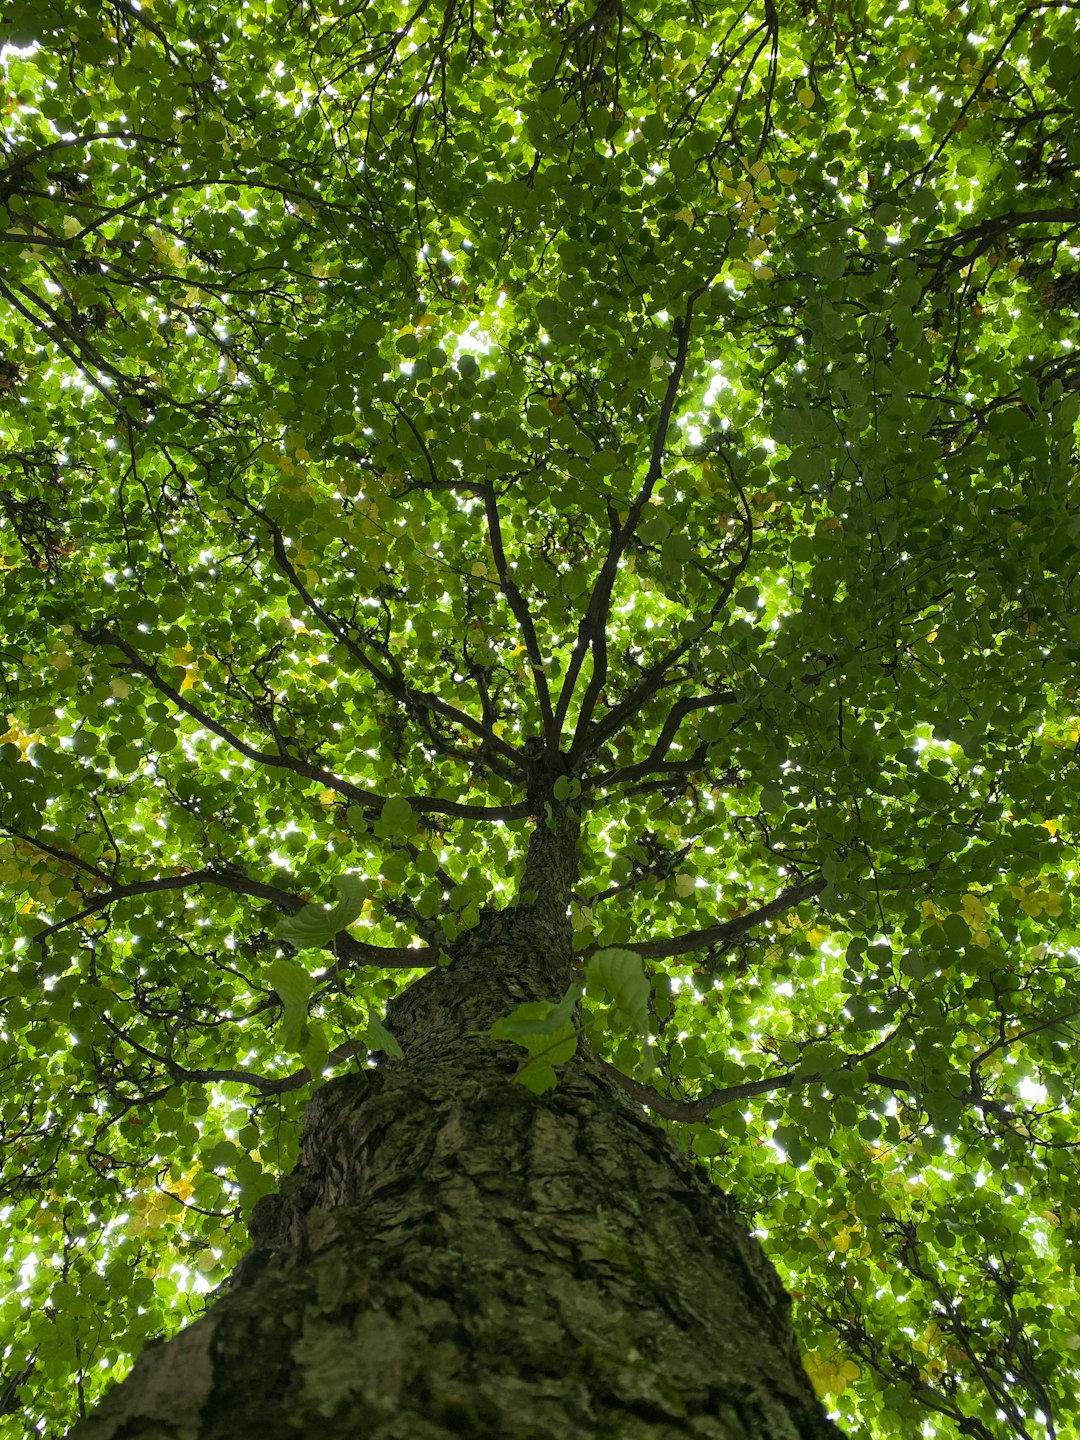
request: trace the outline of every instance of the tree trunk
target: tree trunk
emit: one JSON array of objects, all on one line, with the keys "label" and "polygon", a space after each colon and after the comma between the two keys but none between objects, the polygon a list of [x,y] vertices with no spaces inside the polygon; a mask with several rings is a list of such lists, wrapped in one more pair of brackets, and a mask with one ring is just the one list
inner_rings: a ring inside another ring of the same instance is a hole
[{"label": "tree trunk", "polygon": [[719,1440],[839,1440],[803,1372],[779,1278],[722,1196],[596,1066],[582,1044],[552,1092],[538,1097],[511,1080],[523,1051],[478,1035],[524,999],[559,999],[572,975],[563,908],[540,903],[485,916],[457,947],[452,966],[429,973],[395,1002],[388,1017],[405,1057],[326,1084],[308,1107],[299,1163],[278,1194],[260,1201],[251,1217],[253,1248],[209,1313],[171,1341],[149,1347],[131,1374],[72,1435],[72,1440],[499,1440],[652,1440],[691,1436]]}]

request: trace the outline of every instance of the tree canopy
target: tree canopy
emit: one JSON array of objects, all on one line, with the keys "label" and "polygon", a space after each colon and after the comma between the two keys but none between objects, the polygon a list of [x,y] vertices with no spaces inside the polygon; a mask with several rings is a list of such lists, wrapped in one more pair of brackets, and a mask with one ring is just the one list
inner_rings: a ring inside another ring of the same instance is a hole
[{"label": "tree canopy", "polygon": [[[553,799],[581,816],[572,918],[589,1042],[741,1208],[791,1288],[812,1379],[854,1434],[1048,1438],[1080,1436],[1077,930],[1070,897],[1078,819],[1080,141],[1078,4],[877,0],[604,0],[592,5],[324,0],[9,0],[3,8],[3,167],[0,173],[1,882],[8,907],[0,998],[1,1434],[59,1436],[153,1334],[175,1330],[239,1259],[249,1210],[293,1161],[302,1106],[320,1079],[394,1050],[383,1007],[488,908],[519,899],[527,841]],[[534,1088],[557,1082],[562,1016],[508,1022]],[[558,774],[549,800],[529,782],[541,758]]]}]

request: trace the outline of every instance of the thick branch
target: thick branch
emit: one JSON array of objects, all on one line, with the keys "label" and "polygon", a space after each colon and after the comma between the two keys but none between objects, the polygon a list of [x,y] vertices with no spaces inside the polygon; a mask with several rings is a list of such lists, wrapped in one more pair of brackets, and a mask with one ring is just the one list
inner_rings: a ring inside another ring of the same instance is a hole
[{"label": "thick branch", "polygon": [[[125,391],[131,387],[128,378],[107,364],[85,341],[61,321],[54,324],[46,323],[20,302],[7,286],[0,283],[0,294],[26,319],[33,329],[42,331],[106,401],[127,422],[129,417],[117,398],[98,378],[92,366],[96,364],[116,379],[120,388]],[[18,289],[25,294],[34,294],[19,284]]]},{"label": "thick branch", "polygon": [[[755,927],[779,916],[805,900],[822,893],[826,886],[825,879],[818,879],[792,888],[783,892],[773,900],[730,921],[689,932],[679,936],[648,941],[622,944],[620,948],[628,950],[648,959],[661,959],[717,947],[730,948]],[[587,955],[602,947],[593,944],[581,953]]]},{"label": "thick branch", "polygon": [[717,1090],[698,1101],[681,1101],[661,1094],[648,1084],[628,1077],[607,1061],[597,1056],[598,1064],[625,1092],[657,1114],[671,1120],[689,1123],[699,1123],[708,1119],[710,1113],[724,1105],[794,1086],[796,1075],[788,1074],[747,1082]]},{"label": "thick branch", "polygon": [[[141,657],[127,641],[103,628],[92,632],[81,632],[87,643],[106,645],[119,650],[125,657],[133,670],[141,674],[178,709],[194,720],[198,725],[223,739],[239,753],[257,764],[293,773],[332,790],[371,813],[379,813],[387,797],[364,789],[330,771],[286,752],[272,753],[258,750],[184,697],[182,693],[164,679],[155,666]],[[498,807],[487,807],[430,797],[406,796],[413,810],[420,814],[442,814],[457,818],[485,820],[509,820],[523,818],[529,813],[526,802]]]},{"label": "thick branch", "polygon": [[734,703],[737,698],[733,692],[720,691],[706,696],[684,697],[674,703],[666,718],[652,750],[640,761],[596,777],[589,782],[591,787],[607,787],[639,780],[664,768],[667,754],[683,719],[688,714],[696,710]]},{"label": "thick branch", "polygon": [[[943,252],[955,257],[957,264],[967,265],[986,252],[1000,236],[1018,226],[1044,223],[1049,224],[1080,225],[1080,208],[1059,206],[1037,211],[1017,211],[990,218],[945,237],[928,247],[929,252]],[[956,255],[970,241],[976,242],[973,250]]]},{"label": "thick branch", "polygon": [[[302,897],[269,884],[255,880],[236,868],[205,867],[187,874],[163,876],[111,886],[74,914],[54,923],[34,936],[32,943],[43,946],[50,937],[61,930],[77,924],[123,900],[141,895],[214,886],[239,894],[268,901],[287,915],[297,914],[308,903]],[[362,941],[343,930],[329,943],[340,959],[349,963],[391,968],[420,968],[436,964],[439,952],[428,947],[389,947]],[[68,863],[74,858],[35,840],[29,841],[38,848]],[[91,873],[104,882],[104,877],[91,869]]]},{"label": "thick branch", "polygon": [[[301,1088],[313,1079],[312,1070],[306,1066],[288,1076],[272,1079],[250,1070],[217,1068],[191,1069],[184,1067],[170,1056],[162,1055],[148,1048],[114,1025],[105,1017],[106,1023],[135,1050],[164,1069],[174,1083],[235,1083],[249,1086],[264,1096],[277,1095]],[[336,1065],[355,1056],[359,1047],[350,1039],[329,1052],[325,1062],[326,1067]]]},{"label": "thick branch", "polygon": [[[660,1094],[649,1085],[626,1076],[614,1066],[598,1057],[598,1062],[623,1090],[644,1105],[665,1118],[686,1123],[702,1123],[708,1120],[711,1114],[724,1106],[780,1090],[791,1090],[829,1082],[827,1075],[796,1070],[779,1075],[719,1088],[696,1100],[682,1101]],[[920,1087],[912,1081],[869,1070],[863,1077],[867,1084],[915,1096],[919,1095]],[[1009,1119],[1008,1107],[970,1090],[959,1097],[962,1103]]]},{"label": "thick branch", "polygon": [[[410,709],[432,712],[472,733],[484,744],[510,762],[517,776],[522,772],[522,759],[518,751],[497,735],[490,726],[434,695],[409,687],[399,664],[388,653],[383,656],[391,668],[386,670],[377,665],[347,631],[338,619],[322,607],[303,583],[289,558],[281,529],[267,514],[242,496],[242,502],[270,531],[276,563],[321,626],[383,690]],[[432,735],[433,743],[438,744],[438,737]]]}]

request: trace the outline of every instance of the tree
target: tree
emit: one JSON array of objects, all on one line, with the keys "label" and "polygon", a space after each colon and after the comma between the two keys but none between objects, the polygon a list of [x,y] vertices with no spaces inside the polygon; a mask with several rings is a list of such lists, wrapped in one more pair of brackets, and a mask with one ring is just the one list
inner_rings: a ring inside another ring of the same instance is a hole
[{"label": "tree", "polygon": [[803,1436],[838,1434],[812,1389],[855,1434],[998,1437],[1077,1436],[1077,944],[1070,894],[1077,815],[1080,506],[1077,502],[1080,92],[1075,0],[1018,7],[799,0],[699,7],[695,0],[464,4],[8,0],[5,22],[0,314],[3,881],[13,938],[0,984],[5,1231],[0,1414],[5,1436],[63,1435],[155,1335],[207,1314],[144,1358],[78,1436]]}]

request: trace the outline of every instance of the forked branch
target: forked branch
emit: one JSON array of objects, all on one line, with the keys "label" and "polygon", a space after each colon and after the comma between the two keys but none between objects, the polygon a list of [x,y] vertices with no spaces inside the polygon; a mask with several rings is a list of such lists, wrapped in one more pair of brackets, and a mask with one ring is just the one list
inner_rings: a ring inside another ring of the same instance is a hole
[{"label": "forked branch", "polygon": [[587,731],[594,708],[607,680],[607,628],[612,593],[620,561],[637,527],[644,509],[662,475],[668,435],[688,357],[694,304],[709,288],[707,284],[695,288],[688,296],[683,314],[674,321],[672,331],[676,352],[654,430],[648,470],[622,524],[612,535],[605,558],[585,612],[579,625],[576,643],[559,696],[549,739],[549,750],[558,743],[587,652],[592,651],[592,673],[580,708],[572,750],[579,751],[581,738]]}]

